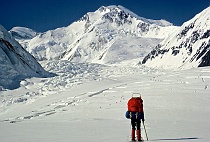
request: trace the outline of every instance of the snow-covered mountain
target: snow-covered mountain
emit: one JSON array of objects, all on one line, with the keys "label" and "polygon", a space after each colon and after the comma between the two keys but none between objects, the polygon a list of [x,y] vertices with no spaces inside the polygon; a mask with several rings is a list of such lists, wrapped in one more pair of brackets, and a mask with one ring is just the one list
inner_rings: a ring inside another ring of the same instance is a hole
[{"label": "snow-covered mountain", "polygon": [[[43,67],[48,71],[58,75],[51,78],[35,78],[32,76],[47,76],[48,74],[24,48],[20,46],[4,28],[0,25],[0,137],[1,142],[85,142],[114,142],[118,141],[127,142],[131,140],[131,133],[130,120],[126,119],[124,115],[127,110],[127,102],[134,94],[138,93],[142,96],[144,103],[145,121],[143,126],[141,122],[141,135],[144,140],[148,137],[149,141],[166,142],[210,142],[210,127],[209,123],[210,115],[209,93],[210,79],[210,67],[196,68],[185,70],[172,71],[153,68],[149,68],[145,66],[126,66],[130,61],[128,57],[142,56],[159,42],[160,38],[148,37],[146,31],[139,37],[130,33],[121,33],[122,31],[109,31],[114,24],[114,22],[108,24],[108,31],[107,36],[98,32],[100,36],[108,37],[111,36],[109,42],[103,44],[106,48],[107,52],[103,52],[101,59],[105,62],[118,62],[124,60],[128,60],[119,65],[110,66],[85,62],[86,63],[76,63],[66,60],[55,60],[40,62]],[[98,44],[92,47],[99,47],[99,43],[93,36],[94,30],[104,26],[95,24],[93,30],[89,32],[85,32],[74,24],[67,27],[58,29],[41,34],[31,40],[37,40],[42,43],[43,47],[40,46],[40,52],[34,49],[40,55],[44,55],[53,49],[57,53],[56,46],[60,46],[61,51],[65,46],[67,50],[71,47],[70,41],[75,43],[75,52],[79,53],[84,50],[89,51],[87,55],[87,60],[94,53],[98,56],[102,49],[98,48],[90,50],[82,47],[89,39],[94,40]],[[194,53],[193,47],[208,42],[202,46],[205,50],[199,51],[195,56],[196,60],[200,56],[208,58],[206,51],[209,53],[209,12],[205,11],[197,16],[197,20],[188,21],[176,32],[163,41],[158,47],[162,44],[174,44],[178,46],[180,41],[191,40],[185,44],[192,45],[192,49],[186,51]],[[165,53],[173,50],[169,48],[165,50],[161,47],[152,52],[163,52],[163,56],[168,56],[168,60],[175,63],[177,59],[164,54]],[[178,56],[179,53],[184,56],[185,46],[180,46],[180,51],[176,51]],[[79,39],[72,32],[73,30],[72,25],[76,26],[74,31],[81,39],[78,43],[73,41]],[[2,91],[1,86],[9,88],[13,88],[18,87],[17,89]],[[85,59],[81,53],[81,57],[72,58],[73,61],[77,60]],[[19,88],[13,81],[20,81],[20,87]],[[123,30],[129,27],[124,27],[116,26],[116,28]],[[152,27],[155,21],[148,20]],[[193,34],[197,28],[199,35]],[[68,51],[64,56],[68,59]],[[160,21],[158,25],[166,22]],[[75,23],[85,22],[83,20]],[[194,25],[189,26],[192,21]],[[38,45],[40,43],[33,41]],[[134,15],[130,11],[130,15]]]},{"label": "snow-covered mountain", "polygon": [[[150,49],[154,47],[155,43],[157,45],[161,40],[168,36],[170,32],[177,28],[170,23],[164,20],[152,20],[143,18],[138,16],[132,12],[125,8],[121,6],[111,6],[105,7],[103,6],[94,12],[90,12],[86,14],[81,18],[67,27],[63,27],[40,34],[31,40],[28,45],[28,50],[36,59],[40,60],[63,59],[72,61],[77,62],[92,61],[101,63],[106,62],[112,62],[120,60],[115,58],[114,61],[112,59],[108,60],[110,48],[120,48],[118,47],[113,47],[113,45],[119,45],[122,39],[125,43],[129,43],[129,47],[136,47],[137,52],[140,52],[146,43],[146,48],[150,47]],[[150,42],[145,42],[140,38],[149,38]],[[130,53],[124,52],[122,56],[127,55]],[[135,58],[140,58],[139,54],[136,54]],[[121,43],[122,48],[128,48]],[[130,59],[134,58],[133,55]],[[106,61],[102,60],[106,58]],[[151,43],[151,45],[147,44]],[[128,60],[128,56],[126,57]]]},{"label": "snow-covered mountain", "polygon": [[20,84],[19,85],[20,81],[21,80],[27,77],[46,77],[50,75],[49,73],[45,71],[32,55],[27,52],[16,40],[14,40],[10,33],[8,33],[4,27],[0,25],[0,69],[1,67],[0,74],[0,90],[2,89],[1,87],[11,89],[17,88]]},{"label": "snow-covered mountain", "polygon": [[10,32],[12,36],[16,39],[23,39],[21,40],[25,39],[28,40],[26,39],[31,39],[38,35],[38,32],[35,31],[31,29],[24,27],[14,27],[8,32]]},{"label": "snow-covered mountain", "polygon": [[153,50],[146,56],[142,62],[142,63],[152,67],[173,68],[189,68],[198,67],[209,66],[210,64],[210,7],[208,7],[193,18],[182,25],[180,29],[177,30],[170,36],[163,41]]},{"label": "snow-covered mountain", "polygon": [[26,50],[31,39],[38,35],[39,33],[31,29],[24,27],[13,27],[9,32],[10,34],[11,32],[11,34],[15,40],[19,42],[22,46],[22,48],[23,46]]}]

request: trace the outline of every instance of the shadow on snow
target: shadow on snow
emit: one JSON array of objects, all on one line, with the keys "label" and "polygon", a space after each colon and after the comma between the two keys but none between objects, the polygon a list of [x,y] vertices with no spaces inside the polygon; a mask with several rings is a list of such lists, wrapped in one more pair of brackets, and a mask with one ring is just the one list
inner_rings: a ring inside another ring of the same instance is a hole
[{"label": "shadow on snow", "polygon": [[148,140],[151,141],[172,141],[185,140],[195,140],[200,138],[194,137],[189,137],[187,138],[170,138],[160,139]]}]

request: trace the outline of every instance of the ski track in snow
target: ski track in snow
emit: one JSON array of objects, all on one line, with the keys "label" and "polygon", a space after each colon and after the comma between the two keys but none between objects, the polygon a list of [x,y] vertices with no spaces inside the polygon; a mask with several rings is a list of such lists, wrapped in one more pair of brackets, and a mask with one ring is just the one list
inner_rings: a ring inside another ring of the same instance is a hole
[{"label": "ski track in snow", "polygon": [[[84,139],[79,137],[75,132],[80,131],[85,132],[84,136],[89,141],[106,141],[114,141],[118,140],[123,141],[129,141],[130,137],[130,133],[129,120],[126,120],[124,116],[126,109],[127,100],[131,97],[132,93],[139,93],[143,96],[146,115],[146,125],[149,135],[150,141],[204,141],[208,140],[208,133],[204,134],[210,127],[205,127],[208,123],[209,115],[205,114],[210,112],[206,106],[207,104],[210,81],[209,73],[210,67],[179,71],[175,71],[151,69],[142,66],[138,67],[108,66],[88,63],[78,64],[71,63],[67,61],[50,61],[42,64],[47,70],[58,74],[58,76],[51,78],[31,78],[21,82],[21,87],[15,90],[0,92],[1,103],[0,112],[0,123],[6,130],[11,131],[6,124],[14,124],[15,128],[20,126],[25,128],[24,124],[35,124],[40,128],[42,123],[50,123],[48,122],[60,123],[64,122],[72,127],[66,127],[61,124],[64,130],[68,129],[72,136],[61,140],[61,137],[66,137],[65,133],[61,134],[60,141],[84,141]],[[2,140],[6,140],[4,133],[0,129],[0,134]],[[80,129],[87,126],[90,130],[86,132]],[[50,141],[57,136],[52,136],[52,138],[45,139],[45,142]],[[96,129],[93,125],[104,128],[102,130]],[[93,137],[96,131],[101,137]],[[160,133],[168,129],[167,124],[170,124],[168,132]],[[25,132],[30,138],[31,132]],[[203,120],[201,124],[197,124],[199,120]],[[37,141],[38,138],[31,139],[31,141]],[[144,130],[142,128],[143,137],[145,138]],[[43,134],[39,132],[40,136],[40,141]],[[200,115],[194,117],[197,112]],[[20,133],[20,141],[23,141]],[[106,135],[101,134],[106,133]]]}]

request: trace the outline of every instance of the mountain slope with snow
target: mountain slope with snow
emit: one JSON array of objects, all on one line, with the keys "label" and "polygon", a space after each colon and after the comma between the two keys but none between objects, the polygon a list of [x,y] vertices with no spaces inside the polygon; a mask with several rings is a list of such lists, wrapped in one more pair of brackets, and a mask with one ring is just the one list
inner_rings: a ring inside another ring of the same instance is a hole
[{"label": "mountain slope with snow", "polygon": [[[134,37],[127,38],[129,37],[127,37],[116,40],[107,50],[107,51],[102,53],[99,57],[102,62],[98,62],[100,63],[111,64],[116,63],[120,63],[133,60],[134,59],[143,59],[147,53],[148,53],[162,40],[157,38],[152,38]],[[137,62],[136,63],[137,65]]]},{"label": "mountain slope with snow", "polygon": [[[132,37],[135,40],[141,37],[146,38],[156,38],[150,47],[152,49],[155,41],[157,45],[158,43],[156,39],[162,39],[168,36],[170,32],[177,28],[170,23],[164,20],[152,20],[140,17],[136,15],[127,9],[121,6],[111,6],[105,7],[103,6],[94,12],[90,12],[86,14],[81,18],[67,27],[64,27],[53,30],[48,31],[37,36],[31,40],[28,46],[28,50],[36,59],[41,60],[62,59],[77,62],[82,62],[86,61],[91,62],[102,62],[103,57],[102,56],[108,53],[110,47],[123,39],[125,41],[128,37],[127,42],[132,42]],[[140,45],[142,40],[139,40]],[[136,56],[137,59],[140,56]]]},{"label": "mountain slope with snow", "polygon": [[16,42],[7,30],[6,32],[6,29],[0,25],[0,56],[0,69],[1,67],[0,74],[0,84],[1,90],[3,86],[3,88],[12,89],[16,88],[20,86],[20,80],[21,80],[28,77],[44,77],[49,76],[49,73],[42,68],[41,66],[32,55],[27,52],[17,41]]},{"label": "mountain slope with snow", "polygon": [[12,37],[22,45],[22,48],[23,46],[26,50],[31,39],[41,33],[39,33],[31,29],[24,27],[14,27],[8,32],[11,33]]},{"label": "mountain slope with snow", "polygon": [[197,67],[210,66],[210,7],[208,7],[200,13],[195,16],[195,17],[188,21],[183,24],[180,29],[176,30],[173,34],[160,43],[153,51],[146,56],[142,62],[143,64],[154,67],[171,68],[192,68]]}]

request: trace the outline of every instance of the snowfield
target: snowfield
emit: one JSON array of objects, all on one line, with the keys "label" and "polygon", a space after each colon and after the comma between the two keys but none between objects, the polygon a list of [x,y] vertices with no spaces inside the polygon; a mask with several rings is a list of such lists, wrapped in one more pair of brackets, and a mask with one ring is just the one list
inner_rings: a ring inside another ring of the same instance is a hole
[{"label": "snowfield", "polygon": [[[127,102],[133,93],[141,93],[144,103],[146,129],[149,137],[149,141],[168,142],[206,142],[210,141],[210,127],[209,123],[210,115],[209,93],[210,79],[210,67],[200,68],[178,71],[152,69],[142,66],[128,66],[129,62],[124,65],[115,65],[109,66],[97,64],[85,63],[72,63],[68,61],[52,61],[40,63],[46,70],[59,75],[51,78],[35,78],[27,79],[21,82],[21,87],[14,90],[0,91],[0,141],[3,142],[126,142],[130,141],[130,135],[131,131],[130,120],[126,119],[124,115],[127,108]],[[142,137],[146,140],[145,132],[142,125]]]}]

